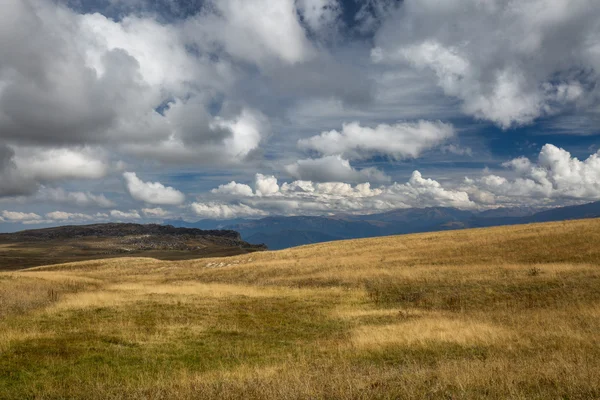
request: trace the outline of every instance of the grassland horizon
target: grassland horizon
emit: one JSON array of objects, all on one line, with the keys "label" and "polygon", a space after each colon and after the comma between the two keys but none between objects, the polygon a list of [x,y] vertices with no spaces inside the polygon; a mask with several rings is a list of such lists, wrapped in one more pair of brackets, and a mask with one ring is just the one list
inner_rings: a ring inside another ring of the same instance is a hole
[{"label": "grassland horizon", "polygon": [[241,399],[275,398],[288,399],[506,399],[600,399],[600,219],[595,219],[397,236],[324,243],[278,251],[254,253],[224,258],[170,261],[141,258],[106,259],[38,267],[21,271],[0,273],[0,399],[200,399],[204,398]]}]

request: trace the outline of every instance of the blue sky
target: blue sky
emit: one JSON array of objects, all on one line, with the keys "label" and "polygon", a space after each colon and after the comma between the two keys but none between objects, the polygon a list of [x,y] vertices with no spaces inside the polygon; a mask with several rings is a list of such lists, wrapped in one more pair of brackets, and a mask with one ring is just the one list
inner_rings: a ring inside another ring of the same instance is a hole
[{"label": "blue sky", "polygon": [[477,211],[501,207],[550,207],[600,200],[600,84],[600,5],[594,0],[483,0],[361,0],[60,0],[8,0],[0,22],[0,231],[69,223],[117,221],[160,222],[164,220],[294,215],[363,214],[410,207],[446,206]]}]

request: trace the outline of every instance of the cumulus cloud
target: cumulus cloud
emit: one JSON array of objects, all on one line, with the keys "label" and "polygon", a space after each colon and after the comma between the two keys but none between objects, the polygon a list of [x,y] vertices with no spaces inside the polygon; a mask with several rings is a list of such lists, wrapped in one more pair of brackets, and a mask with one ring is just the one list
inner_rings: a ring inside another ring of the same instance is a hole
[{"label": "cumulus cloud", "polygon": [[170,127],[169,135],[164,138],[151,143],[134,143],[128,144],[123,147],[128,152],[141,157],[150,157],[157,160],[173,163],[207,164],[212,165],[235,165],[244,162],[252,153],[258,149],[262,140],[269,135],[269,123],[267,119],[262,113],[245,107],[236,115],[227,118],[223,117],[212,117],[203,109],[204,105],[196,103],[191,99],[184,102],[178,101],[170,105],[165,112],[164,121]]},{"label": "cumulus cloud", "polygon": [[235,183],[237,182],[233,181],[232,182],[222,185],[215,189],[211,190],[211,193],[216,194],[230,195],[237,196],[253,196],[254,193],[251,187],[245,184]]},{"label": "cumulus cloud", "polygon": [[113,218],[120,220],[125,220],[140,219],[141,217],[138,211],[136,210],[129,210],[128,212],[124,212],[119,210],[111,210],[109,215]]},{"label": "cumulus cloud", "polygon": [[137,61],[141,78],[151,87],[161,87],[179,93],[186,90],[184,82],[195,79],[198,68],[197,60],[188,53],[183,45],[182,39],[173,25],[161,24],[152,19],[130,15],[117,22],[100,14],[96,13],[83,15],[79,20],[82,32],[97,39],[99,42],[96,46],[88,48],[87,59],[88,64],[102,76],[108,72],[102,60],[105,51],[123,50]]},{"label": "cumulus cloud", "polygon": [[[206,215],[238,215],[362,212],[425,205],[453,205],[464,208],[495,203],[596,199],[595,155],[582,161],[546,146],[537,160],[516,159],[506,164],[507,172],[486,173],[463,183],[430,177],[425,164],[406,182],[390,184],[391,168],[362,168],[358,162],[380,157],[398,161],[419,158],[433,148],[447,154],[444,159],[472,156],[472,149],[456,145],[463,142],[485,151],[473,141],[482,130],[465,126],[459,112],[509,128],[531,123],[544,116],[556,116],[563,121],[585,121],[559,130],[595,134],[592,126],[600,117],[600,8],[594,0],[529,0],[508,2],[503,0],[365,0],[352,7],[360,9],[351,24],[339,0],[195,0],[187,1],[111,0],[106,12],[84,14],[82,10],[102,10],[103,6],[79,1],[8,0],[3,3],[0,24],[0,194],[2,203],[37,204],[49,202],[88,208],[108,208],[136,219],[135,214],[116,210],[115,178],[126,170],[146,174],[148,165],[175,169],[182,164],[199,172],[235,173],[239,181],[219,186],[196,202]],[[161,218],[175,213],[156,206],[184,205],[184,193],[158,182],[143,182],[134,172],[124,175],[127,193],[147,206],[136,214],[148,218]],[[256,168],[268,168],[271,175],[252,176]],[[293,182],[278,182],[275,176],[288,174]],[[308,153],[291,159],[294,146]],[[543,124],[559,126],[553,118]],[[456,138],[458,132],[465,132],[466,138]],[[447,170],[443,178],[456,174]]]},{"label": "cumulus cloud", "polygon": [[138,178],[136,174],[132,172],[125,172],[123,176],[125,180],[127,189],[132,198],[149,204],[164,205],[181,205],[185,200],[185,195],[172,187],[165,186],[158,182],[144,182]]},{"label": "cumulus cloud", "polygon": [[453,137],[455,133],[452,125],[439,122],[431,122],[422,120],[415,123],[400,123],[393,125],[382,124],[372,128],[362,126],[357,122],[344,124],[341,132],[334,130],[306,139],[302,139],[298,142],[298,146],[303,149],[313,150],[325,155],[342,155],[348,159],[367,159],[376,155],[384,155],[398,160],[417,157],[424,151],[440,144],[449,138]]},{"label": "cumulus cloud", "polygon": [[448,144],[450,145],[445,145],[440,148],[441,151],[445,153],[449,153],[461,156],[467,156],[472,157],[473,155],[473,150],[469,147],[462,147],[455,144]]},{"label": "cumulus cloud", "polygon": [[43,201],[50,201],[65,204],[70,204],[81,207],[94,207],[107,208],[114,207],[115,203],[107,198],[104,194],[95,194],[88,192],[70,192],[60,188],[42,187],[36,197],[36,199]]},{"label": "cumulus cloud", "polygon": [[276,2],[265,0],[212,0],[205,11],[187,23],[188,32],[195,40],[203,45],[210,44],[221,46],[233,57],[259,65],[263,65],[271,60],[275,60],[290,64],[301,62],[309,58],[313,54],[314,50],[303,29],[299,22],[294,0],[280,0]]},{"label": "cumulus cloud", "polygon": [[[150,157],[163,161],[179,163],[220,164],[242,162],[268,133],[268,122],[262,113],[242,106],[237,113],[231,110],[215,116],[210,110],[213,100],[211,95],[222,96],[221,92],[229,87],[234,78],[234,72],[224,58],[216,59],[208,56],[210,46],[206,43],[195,43],[195,36],[187,41],[179,25],[162,25],[146,18],[128,17],[118,23],[98,15],[85,17],[85,28],[91,31],[91,35],[105,45],[98,52],[124,50],[139,64],[139,74],[144,85],[143,90],[138,88],[137,104],[132,100],[127,104],[129,110],[123,107],[119,119],[108,132],[112,140],[122,143],[121,148],[125,151],[141,157]],[[100,56],[93,54],[89,61],[97,71],[103,71]],[[208,47],[205,56],[187,50],[196,46]],[[158,107],[162,109],[160,113],[156,111]]]},{"label": "cumulus cloud", "polygon": [[22,175],[30,177],[39,182],[46,182],[67,179],[99,179],[106,175],[108,168],[106,164],[92,155],[92,151],[88,149],[77,150],[64,148],[57,149],[44,149],[28,150],[22,149],[15,155],[14,162],[16,167]]},{"label": "cumulus cloud", "polygon": [[355,17],[357,24],[356,29],[363,34],[377,31],[383,22],[393,11],[399,2],[396,0],[365,0],[361,2],[361,6]]},{"label": "cumulus cloud", "polygon": [[594,0],[567,1],[528,0],[516,2],[467,0],[455,0],[442,2],[409,0],[404,2],[384,23],[376,38],[376,47],[372,53],[373,61],[402,67],[409,65],[424,71],[430,71],[446,94],[461,100],[463,112],[477,118],[489,120],[504,128],[528,124],[540,117],[558,113],[577,106],[587,110],[598,105],[598,72],[600,64],[600,33],[597,21],[600,17],[600,8]]},{"label": "cumulus cloud", "polygon": [[[230,107],[242,109],[237,115],[228,111],[220,115],[209,112],[215,95],[221,99],[236,75],[226,59],[210,57],[209,43],[191,43],[187,41],[180,24],[161,24],[150,17],[125,16],[117,22],[98,13],[80,15],[68,8],[45,0],[9,0],[3,7],[0,36],[5,39],[0,49],[0,129],[3,139],[25,146],[47,146],[54,149],[43,157],[34,157],[36,173],[49,174],[54,170],[42,168],[50,162],[59,162],[67,167],[56,171],[94,177],[101,175],[102,166],[61,146],[105,146],[109,143],[118,149],[141,156],[152,155],[156,158],[179,162],[194,162],[202,163],[240,161],[256,148],[265,131],[266,120],[261,113],[244,109],[240,104]],[[206,46],[207,52],[188,51],[196,45]],[[68,168],[74,164],[86,168]],[[29,165],[26,158],[20,165]],[[243,44],[247,45],[246,37],[242,37]]]},{"label": "cumulus cloud", "polygon": [[243,160],[249,153],[257,148],[262,138],[263,134],[266,134],[268,129],[268,123],[265,117],[260,113],[252,111],[248,109],[244,109],[236,119],[228,120],[217,117],[211,124],[211,128],[216,131],[223,130],[229,133],[228,137],[223,141],[224,151],[231,159]]},{"label": "cumulus cloud", "polygon": [[[46,218],[54,220],[67,220],[73,216],[75,216],[75,214],[59,211],[55,211],[46,214]],[[82,215],[84,214],[79,214]]]},{"label": "cumulus cloud", "polygon": [[155,208],[146,208],[142,209],[142,213],[143,213],[145,217],[152,218],[163,218],[168,217],[172,214],[171,213],[159,207]]},{"label": "cumulus cloud", "polygon": [[[202,203],[204,216],[211,212],[221,218],[225,218],[227,207],[232,206],[240,212],[234,215],[241,215],[246,209],[246,216],[256,216],[268,214],[299,215],[306,214],[318,215],[332,212],[369,213],[377,211],[386,211],[398,208],[438,206],[456,207],[463,209],[471,209],[479,207],[464,189],[445,188],[437,181],[425,178],[416,170],[408,182],[403,184],[396,183],[386,186],[373,187],[368,182],[355,185],[344,182],[317,182],[301,180],[279,184],[275,177],[257,174],[256,196],[239,196],[229,201],[235,201],[234,204],[211,202]],[[213,191],[211,194],[224,200],[220,191]],[[250,207],[251,211],[244,208],[238,207]]]},{"label": "cumulus cloud", "polygon": [[377,183],[388,182],[392,179],[381,171],[371,167],[358,170],[352,167],[348,160],[343,159],[340,155],[333,155],[317,159],[311,159],[299,160],[295,163],[286,166],[286,170],[294,179],[321,182],[349,182],[353,183],[362,182],[373,182]]},{"label": "cumulus cloud", "polygon": [[266,216],[267,212],[242,204],[225,204],[213,202],[205,203],[195,202],[190,205],[191,210],[198,216],[202,218],[221,219],[227,219],[241,217],[255,217]]},{"label": "cumulus cloud", "polygon": [[41,216],[35,213],[26,213],[22,212],[8,211],[4,210],[0,214],[4,220],[11,222],[17,222],[36,221],[43,220]]},{"label": "cumulus cloud", "polygon": [[467,192],[459,190],[450,190],[446,189],[438,182],[429,178],[423,178],[422,174],[418,171],[414,171],[407,183],[402,185],[394,184],[387,189],[387,194],[393,196],[399,196],[406,203],[414,207],[454,207],[463,209],[476,208],[476,204],[470,199]]},{"label": "cumulus cloud", "polygon": [[[73,179],[98,179],[104,177],[108,171],[106,163],[100,158],[93,155],[91,149],[80,149],[54,148],[48,149],[37,147],[14,147],[0,143],[0,197],[29,195],[33,194],[44,184]],[[95,198],[99,202],[106,199]]]},{"label": "cumulus cloud", "polygon": [[274,176],[256,175],[255,193],[245,184],[243,190],[238,190],[235,183],[220,186],[231,190],[213,190],[211,194],[223,200],[234,201],[236,205],[245,205],[269,214],[296,215],[310,214],[320,215],[332,212],[367,213],[413,207],[453,207],[461,209],[484,209],[501,205],[527,205],[558,204],[562,201],[585,201],[600,200],[600,152],[593,154],[584,160],[579,160],[563,149],[547,144],[541,150],[536,161],[521,157],[503,163],[513,177],[487,173],[478,178],[466,178],[463,183],[455,182],[444,185],[435,179],[425,177],[418,171],[414,171],[406,183],[394,183],[390,185],[373,186],[368,182],[355,185],[345,182],[319,182],[306,179],[280,183]]},{"label": "cumulus cloud", "polygon": [[76,222],[97,221],[102,214],[92,215],[85,214],[81,213],[71,213],[60,211],[55,211],[46,214],[46,217],[48,220],[64,222],[68,221],[71,222]]},{"label": "cumulus cloud", "polygon": [[107,137],[108,129],[118,123],[120,118],[139,117],[143,108],[147,107],[144,84],[139,76],[139,65],[135,58],[120,50],[98,52],[97,62],[102,70],[97,70],[87,58],[100,42],[91,37],[82,24],[82,19],[70,10],[53,2],[38,0],[10,0],[4,3],[0,24],[3,28],[1,34],[4,39],[0,48],[0,74],[2,81],[0,96],[0,128],[4,138],[20,142],[52,145],[80,143],[87,141],[96,142]]},{"label": "cumulus cloud", "polygon": [[0,212],[0,222],[20,223],[26,225],[31,225],[35,224],[42,225],[71,223],[102,222],[109,220],[109,215],[105,213],[86,214],[82,213],[73,213],[62,211],[55,211],[46,213],[43,217],[35,213],[30,213],[10,211],[4,211]]},{"label": "cumulus cloud", "polygon": [[277,179],[275,176],[267,176],[260,174],[256,174],[255,179],[255,188],[257,196],[268,196],[279,192],[279,187]]},{"label": "cumulus cloud", "polygon": [[320,33],[324,30],[330,30],[333,28],[336,21],[342,15],[342,10],[341,6],[337,0],[297,0],[296,5],[304,22],[313,32]]},{"label": "cumulus cloud", "polygon": [[14,161],[14,150],[10,147],[0,142],[0,198],[26,195],[30,195],[36,191],[38,187],[38,183],[30,178],[29,177],[25,177],[18,171]]},{"label": "cumulus cloud", "polygon": [[518,176],[514,179],[492,174],[487,174],[478,179],[467,179],[466,184],[470,189],[486,193],[499,203],[513,201],[539,201],[563,199],[596,200],[600,199],[600,152],[591,155],[585,160],[581,161],[574,157],[567,151],[547,143],[541,150],[536,162],[524,157],[514,159],[502,164]]}]

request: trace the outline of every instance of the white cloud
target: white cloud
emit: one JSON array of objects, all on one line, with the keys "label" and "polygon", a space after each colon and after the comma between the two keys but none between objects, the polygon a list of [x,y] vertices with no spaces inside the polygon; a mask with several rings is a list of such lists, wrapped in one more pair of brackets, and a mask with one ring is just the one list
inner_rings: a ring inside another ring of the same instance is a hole
[{"label": "white cloud", "polygon": [[268,121],[262,114],[245,108],[235,120],[228,120],[217,117],[210,125],[213,130],[223,129],[231,134],[223,142],[224,152],[233,159],[240,160],[244,159],[251,151],[257,148],[262,138],[268,132]]},{"label": "white cloud", "polygon": [[554,114],[575,107],[586,109],[597,102],[598,93],[597,86],[600,61],[600,33],[597,22],[600,17],[600,6],[595,0],[529,0],[514,2],[495,0],[453,0],[444,2],[407,0],[384,23],[376,38],[376,47],[372,53],[373,61],[405,68],[409,64],[424,72],[423,79],[435,78],[446,95],[461,99],[463,112],[477,118],[489,120],[504,128],[528,124],[542,116]]},{"label": "white cloud", "polygon": [[195,19],[188,21],[187,28],[192,39],[204,46],[213,43],[221,46],[231,55],[239,59],[257,64],[262,65],[273,59],[289,64],[301,62],[311,57],[314,51],[304,31],[299,22],[294,0],[279,0],[275,2],[268,0],[213,0],[207,8],[208,12],[201,13]]},{"label": "white cloud", "polygon": [[46,219],[54,221],[60,221],[64,222],[67,221],[74,222],[95,221],[99,219],[99,215],[91,215],[79,213],[71,213],[60,211],[55,211],[46,214]]},{"label": "white cloud", "polygon": [[452,125],[439,122],[421,121],[414,123],[400,123],[393,125],[382,124],[372,128],[362,126],[357,122],[344,124],[341,132],[334,130],[307,139],[303,139],[298,142],[299,148],[314,150],[324,155],[335,155],[340,154],[349,159],[367,159],[376,155],[385,155],[397,159],[416,158],[424,151],[440,144],[449,138],[453,137],[455,133]]},{"label": "white cloud", "polygon": [[365,0],[361,2],[361,7],[355,17],[357,24],[356,28],[359,32],[366,33],[374,32],[379,28],[381,24],[393,11],[398,4],[397,0]]},{"label": "white cloud", "polygon": [[38,187],[38,183],[31,179],[22,175],[17,169],[14,162],[14,156],[15,154],[13,148],[1,143],[0,144],[0,197],[10,197],[15,196],[30,195],[36,191]]},{"label": "white cloud", "polygon": [[440,148],[441,151],[445,153],[449,153],[461,156],[467,156],[471,157],[473,156],[473,152],[471,148],[469,147],[462,147],[455,144],[448,144],[450,145],[445,145]]},{"label": "white cloud", "polygon": [[395,184],[386,189],[388,195],[401,197],[404,203],[408,204],[413,207],[453,207],[463,209],[476,208],[476,204],[470,199],[467,192],[460,190],[452,190],[446,189],[438,182],[432,179],[425,179],[419,171],[414,171],[411,177],[407,183],[402,185]]},{"label": "white cloud", "polygon": [[250,197],[254,195],[252,188],[248,185],[237,183],[233,180],[232,182],[222,185],[215,189],[211,190],[211,193],[215,194],[219,194],[239,196],[245,196]]},{"label": "white cloud", "polygon": [[299,160],[295,163],[286,166],[286,170],[294,179],[321,182],[374,182],[379,183],[384,182],[388,182],[392,179],[381,171],[371,167],[358,170],[352,167],[348,160],[343,159],[339,154],[316,159]]},{"label": "white cloud", "polygon": [[7,221],[12,222],[38,221],[43,219],[40,215],[33,213],[29,213],[9,211],[4,210],[0,215]]},{"label": "white cloud", "polygon": [[126,186],[129,193],[134,199],[145,202],[149,204],[164,205],[181,205],[185,200],[185,195],[179,191],[171,187],[168,187],[158,182],[144,182],[138,178],[136,174],[132,172],[125,172],[123,176],[126,182]]},{"label": "white cloud", "polygon": [[171,213],[159,207],[155,208],[146,208],[142,209],[142,212],[146,218],[164,218],[168,217],[172,214]]},{"label": "white cloud", "polygon": [[274,176],[267,176],[260,174],[256,174],[255,179],[255,185],[256,195],[261,196],[268,196],[279,192],[279,186],[277,180]]},{"label": "white cloud", "polygon": [[296,4],[305,23],[314,32],[320,32],[328,28],[332,28],[338,18],[340,18],[342,11],[341,7],[337,0],[297,0]]},{"label": "white cloud", "polygon": [[65,179],[98,179],[104,177],[107,172],[107,167],[105,163],[92,155],[92,151],[88,149],[77,150],[64,148],[59,148],[55,149],[39,149],[35,151],[18,149],[15,156],[14,161],[17,169],[26,176],[30,176],[37,181],[44,182]]},{"label": "white cloud", "polygon": [[4,39],[0,48],[0,75],[2,79],[0,94],[0,127],[4,138],[27,144],[52,145],[94,143],[107,141],[111,128],[126,120],[134,121],[147,113],[154,102],[160,102],[157,91],[149,93],[149,86],[139,74],[140,63],[123,49],[109,49],[102,46],[102,38],[91,33],[84,24],[86,17],[81,17],[70,10],[53,2],[37,0],[8,0],[8,4],[4,2],[0,24],[3,28],[0,35]]},{"label": "white cloud", "polygon": [[259,210],[243,204],[224,204],[212,202],[204,203],[195,202],[190,205],[193,212],[198,216],[203,218],[220,219],[227,219],[241,217],[253,217],[266,216],[267,214],[265,211]]},{"label": "white cloud", "polygon": [[260,112],[245,107],[236,115],[228,118],[222,117],[211,117],[204,109],[205,105],[191,99],[186,101],[175,101],[166,111],[163,123],[167,125],[168,135],[154,142],[129,143],[123,146],[126,151],[139,157],[150,158],[166,162],[179,164],[183,163],[217,165],[236,165],[246,161],[252,152],[257,150],[262,140],[268,136],[270,131],[268,119]]},{"label": "white cloud", "polygon": [[[112,149],[129,151],[142,156],[152,153],[147,149],[157,148],[155,158],[166,152],[165,158],[189,163],[192,157],[177,158],[176,150],[188,149],[188,153],[201,160],[212,154],[208,162],[218,160],[221,154],[243,157],[256,147],[257,139],[251,125],[261,117],[260,113],[241,113],[238,121],[229,111],[219,118],[235,129],[221,128],[216,132],[208,128],[212,118],[208,111],[214,96],[222,97],[233,80],[235,73],[226,57],[210,58],[210,50],[197,52],[189,51],[195,44],[186,42],[180,24],[161,24],[149,16],[142,17],[126,16],[116,22],[97,13],[80,15],[61,5],[43,0],[7,0],[0,18],[2,44],[0,52],[0,129],[3,138],[24,147],[32,145],[54,147],[45,157],[35,157],[32,164],[25,158],[21,164],[24,168],[30,165],[44,179],[54,179],[55,174],[79,177],[99,177],[104,169],[92,159],[62,148],[67,145],[93,146],[94,150],[86,155],[97,154],[97,149],[110,143]],[[202,153],[207,143],[214,144]],[[163,114],[156,112],[157,107],[162,107]],[[243,106],[235,103],[232,108]]]},{"label": "white cloud", "polygon": [[140,219],[141,217],[138,211],[136,210],[130,210],[129,212],[125,212],[118,210],[111,210],[109,215],[113,218],[127,220],[136,219]]},{"label": "white cloud", "polygon": [[[373,187],[368,183],[353,185],[343,182],[326,182],[320,183],[302,180],[278,184],[276,177],[257,174],[257,181],[262,189],[257,188],[256,193],[260,196],[238,196],[233,204],[212,202],[196,203],[202,205],[201,211],[206,215],[211,214],[220,218],[228,218],[224,215],[241,215],[245,209],[249,216],[270,214],[301,215],[305,214],[318,215],[334,212],[364,213],[381,212],[399,208],[440,206],[455,207],[462,209],[473,209],[479,206],[471,200],[467,191],[460,189],[445,188],[438,181],[423,178],[419,172],[415,171],[408,182],[404,184],[395,183],[387,186]],[[222,193],[212,191],[212,195],[219,197]],[[234,213],[226,207],[234,207],[238,212]],[[250,207],[252,211],[242,208],[238,207]]]},{"label": "white cloud", "polygon": [[97,195],[89,192],[69,192],[61,188],[42,187],[36,197],[38,199],[45,201],[51,201],[55,202],[75,205],[81,207],[94,207],[107,208],[114,207],[115,203],[107,198],[102,194]]},{"label": "white cloud", "polygon": [[[235,74],[226,57],[211,58],[212,47],[197,37],[185,38],[181,25],[160,24],[148,18],[127,17],[117,23],[96,14],[85,18],[85,27],[91,31],[91,40],[102,43],[97,53],[88,50],[88,61],[99,74],[104,70],[101,61],[103,52],[123,49],[139,63],[139,72],[145,86],[136,98],[144,100],[142,105],[130,100],[129,112],[122,106],[122,116],[109,131],[112,140],[120,142],[122,150],[140,157],[175,163],[224,164],[241,162],[259,143],[268,130],[268,122],[260,112],[242,107],[237,116],[232,110],[214,118],[208,110],[212,104],[212,96],[220,96],[230,86]],[[201,55],[188,49],[196,46],[206,51]],[[154,109],[159,106],[163,107],[162,114],[157,113]]]},{"label": "white cloud", "polygon": [[537,162],[533,162],[526,158],[513,159],[503,165],[511,170],[518,176],[513,180],[499,175],[488,174],[476,180],[468,179],[465,183],[471,190],[475,189],[493,196],[495,201],[500,202],[518,201],[523,202],[531,202],[564,199],[600,200],[600,153],[591,154],[586,160],[580,161],[565,150],[547,143],[540,151]]},{"label": "white cloud", "polygon": [[122,49],[137,60],[141,77],[151,86],[167,88],[178,92],[184,90],[183,84],[196,78],[195,74],[198,67],[194,59],[187,52],[177,31],[173,26],[162,24],[148,18],[142,18],[130,15],[117,22],[105,17],[99,13],[82,15],[79,20],[83,34],[89,39],[96,41],[96,47],[87,47],[86,52],[87,61],[101,76],[108,72],[102,62],[103,52]]},{"label": "white cloud", "polygon": [[[46,214],[46,218],[54,220],[67,220],[74,216],[75,214],[59,211],[55,211]],[[84,214],[79,214],[82,215]]]},{"label": "white cloud", "polygon": [[[257,175],[254,184],[230,183],[214,189],[205,203],[243,205],[266,212],[298,213],[361,212],[411,206],[455,204],[468,208],[476,204],[598,198],[594,163],[545,150],[538,160],[514,160],[506,174],[497,172],[462,183],[443,180],[434,181],[415,174],[408,182],[388,185],[388,167],[364,168],[357,161],[378,157],[401,160],[423,157],[431,148],[459,156],[471,156],[472,150],[456,145],[462,141],[485,155],[486,149],[474,144],[482,125],[467,126],[456,114],[460,112],[507,128],[530,123],[543,116],[555,115],[563,121],[581,120],[581,124],[562,127],[560,132],[596,134],[592,126],[599,119],[600,7],[595,0],[446,0],[365,0],[358,3],[357,25],[344,26],[339,0],[194,0],[197,13],[176,21],[164,16],[154,0],[111,0],[110,11],[119,11],[117,20],[97,13],[85,15],[67,7],[72,1],[8,0],[3,3],[0,24],[0,191],[3,205],[51,202],[89,208],[117,208],[116,181],[124,170],[146,174],[157,164],[166,175],[182,164],[200,173],[233,174],[248,183],[257,167],[275,176]],[[181,205],[186,201],[182,192],[158,182],[143,182],[135,174],[125,178],[130,196],[146,203],[138,215],[158,218],[165,211],[152,205]],[[368,40],[337,36],[353,28],[368,35],[377,32],[372,50]],[[180,10],[192,3],[160,0],[161,7]],[[452,125],[434,121],[454,121],[469,138],[459,141]],[[283,184],[274,177],[287,174],[295,181]],[[294,145],[308,152],[302,158],[292,154]],[[238,208],[215,212],[220,214],[249,212]],[[418,159],[416,168],[429,175]],[[457,175],[448,169],[443,178]]]},{"label": "white cloud", "polygon": [[[13,147],[0,143],[0,196],[30,195],[34,193],[40,188],[40,184],[44,184],[72,179],[99,179],[105,176],[108,170],[106,163],[99,158],[93,155],[91,149],[82,149],[26,147],[17,146]],[[95,196],[88,194],[87,202],[94,202],[107,204],[108,200],[102,196]],[[78,195],[80,203],[84,194],[71,195],[71,201],[75,201]],[[56,193],[56,197],[66,197],[66,193]]]}]

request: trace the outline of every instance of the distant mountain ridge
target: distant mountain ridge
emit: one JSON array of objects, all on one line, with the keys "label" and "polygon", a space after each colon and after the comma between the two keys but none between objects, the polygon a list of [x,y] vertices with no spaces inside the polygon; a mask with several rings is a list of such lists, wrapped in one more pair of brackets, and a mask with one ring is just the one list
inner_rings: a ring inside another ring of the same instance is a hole
[{"label": "distant mountain ridge", "polygon": [[378,214],[361,215],[268,217],[260,219],[210,220],[202,220],[195,223],[174,220],[166,222],[172,225],[192,228],[199,227],[206,229],[217,228],[234,230],[240,233],[243,239],[252,244],[265,243],[269,249],[274,250],[307,244],[338,240],[435,231],[520,224],[600,217],[600,201],[581,205],[561,207],[543,210],[527,207],[502,208],[480,212],[469,211],[446,207],[400,209]]}]

